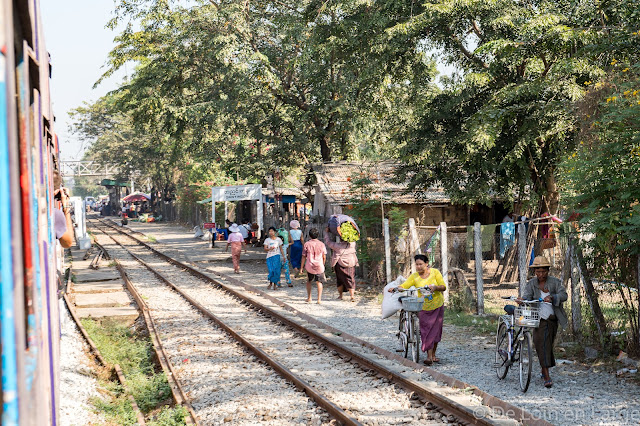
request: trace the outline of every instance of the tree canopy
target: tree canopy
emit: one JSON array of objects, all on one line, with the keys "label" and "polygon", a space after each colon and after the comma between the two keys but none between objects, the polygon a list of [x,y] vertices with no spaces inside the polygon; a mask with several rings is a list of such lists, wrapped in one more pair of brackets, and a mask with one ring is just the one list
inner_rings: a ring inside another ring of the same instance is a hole
[{"label": "tree canopy", "polygon": [[[124,25],[125,30],[116,37],[117,47],[111,52],[106,77],[127,63],[136,63],[135,73],[118,90],[95,103],[76,110],[76,131],[86,138],[96,141],[89,154],[123,165],[124,174],[136,169],[162,187],[179,181],[190,167],[198,168],[197,178],[257,181],[274,168],[294,168],[313,161],[395,158],[400,161],[399,179],[408,179],[412,189],[441,185],[460,202],[530,201],[535,212],[559,211],[559,164],[577,149],[580,128],[578,106],[595,83],[610,78],[614,60],[631,63],[635,53],[638,12],[632,0],[589,2],[574,0],[437,0],[414,2],[347,0],[271,0],[252,2],[236,0],[173,2],[166,0],[125,0],[117,2],[111,26]],[[435,60],[453,67],[454,72],[435,83]]]},{"label": "tree canopy", "polygon": [[409,133],[400,157],[407,163],[403,169],[416,187],[440,182],[458,199],[488,201],[495,197],[508,200],[525,199],[539,200],[539,207],[533,211],[557,213],[559,205],[557,180],[559,162],[575,148],[578,128],[575,107],[584,96],[590,82],[606,78],[613,52],[611,46],[619,43],[629,34],[622,11],[630,2],[586,2],[565,0],[524,1],[442,0],[423,3],[424,10],[407,25],[396,28],[395,32],[426,42],[430,47],[439,51],[441,60],[456,66],[459,72],[444,80],[442,91],[425,106],[418,125]]}]

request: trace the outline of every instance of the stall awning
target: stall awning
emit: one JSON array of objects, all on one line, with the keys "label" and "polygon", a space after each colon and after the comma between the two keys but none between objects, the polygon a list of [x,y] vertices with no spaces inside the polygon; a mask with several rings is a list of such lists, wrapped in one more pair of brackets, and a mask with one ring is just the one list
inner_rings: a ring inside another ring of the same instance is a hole
[{"label": "stall awning", "polygon": [[204,200],[198,201],[196,202],[199,204],[206,204],[211,202],[212,200],[212,198],[210,197]]},{"label": "stall awning", "polygon": [[[284,203],[296,203],[296,196],[294,195],[283,195],[282,198],[281,202]],[[273,203],[275,202],[273,197],[264,196],[267,203]]]},{"label": "stall awning", "polygon": [[125,187],[129,187],[129,182],[126,182],[109,179],[102,179],[100,183],[101,186],[114,186]]}]

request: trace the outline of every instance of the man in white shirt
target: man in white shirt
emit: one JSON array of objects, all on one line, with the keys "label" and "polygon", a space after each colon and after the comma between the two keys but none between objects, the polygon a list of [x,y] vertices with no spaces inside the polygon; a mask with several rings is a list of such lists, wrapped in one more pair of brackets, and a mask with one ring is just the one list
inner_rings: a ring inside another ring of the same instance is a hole
[{"label": "man in white shirt", "polygon": [[239,228],[239,231],[245,241],[248,239],[249,233],[247,228],[246,225],[241,225],[237,228]]}]

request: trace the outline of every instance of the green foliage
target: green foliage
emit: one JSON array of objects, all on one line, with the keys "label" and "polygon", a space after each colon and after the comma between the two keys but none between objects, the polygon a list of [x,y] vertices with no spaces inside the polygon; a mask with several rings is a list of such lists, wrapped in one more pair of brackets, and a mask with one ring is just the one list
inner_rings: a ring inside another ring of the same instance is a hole
[{"label": "green foliage", "polygon": [[582,233],[591,236],[580,241],[594,278],[612,284],[601,291],[614,296],[627,319],[633,341],[637,342],[638,330],[637,316],[638,296],[631,291],[637,277],[637,260],[640,255],[640,64],[621,63],[614,59],[611,63],[613,69],[608,79],[594,83],[580,109],[583,129],[580,142],[576,150],[565,158],[561,166],[562,174],[563,200],[569,212],[573,212],[578,219],[579,228]]},{"label": "green foliage", "polygon": [[[440,182],[456,200],[488,203],[496,197],[509,201],[539,197],[541,204],[537,210],[556,212],[558,208],[557,165],[575,147],[578,125],[574,111],[575,104],[584,96],[585,82],[600,79],[605,75],[611,53],[607,51],[613,43],[621,42],[622,24],[638,11],[628,0],[605,2],[574,2],[551,0],[528,2],[469,0],[434,0],[423,3],[423,9],[408,26],[394,28],[392,34],[397,37],[410,37],[416,40],[424,39],[428,47],[436,50],[443,61],[457,67],[460,72],[442,80],[443,90],[424,105],[417,125],[407,130],[407,141],[400,152],[404,175],[411,178],[412,187],[424,188]],[[627,6],[635,12],[623,12]]]},{"label": "green foliage", "polygon": [[[360,239],[357,245],[358,259],[365,267],[371,281],[375,283],[382,283],[386,280],[383,272],[384,258],[384,244],[382,238],[382,205],[374,186],[375,173],[370,166],[363,165],[360,172],[349,178],[349,203],[345,208],[344,213],[353,217],[361,232]],[[394,235],[400,234],[407,220],[405,211],[396,206],[385,205],[385,217],[389,219],[390,231]]]},{"label": "green foliage", "polygon": [[93,196],[96,200],[104,191],[104,187],[100,186],[98,181],[94,178],[84,177],[74,177],[74,183],[72,193],[73,196],[78,196],[84,198],[88,196]]},{"label": "green foliage", "polygon": [[182,175],[186,163],[197,162],[236,180],[257,180],[276,167],[287,169],[309,161],[382,156],[394,148],[390,142],[412,117],[413,105],[433,91],[429,83],[434,71],[434,63],[417,49],[401,54],[389,48],[405,42],[389,39],[388,29],[411,18],[414,6],[390,2],[365,2],[354,0],[321,3],[315,0],[247,2],[239,0],[224,2],[199,1],[183,3],[149,0],[118,1],[110,27],[124,25],[125,29],[116,39],[117,45],[110,54],[106,77],[128,62],[136,62],[135,74],[114,93],[94,103],[77,109],[75,130],[83,138],[93,143],[92,154],[94,158],[120,165],[122,174],[138,171],[160,189],[203,182]]},{"label": "green foliage", "polygon": [[119,425],[133,425],[137,424],[137,420],[135,412],[126,394],[120,389],[118,393],[114,398],[107,400],[101,398],[95,397],[90,400],[98,412],[103,413],[107,419]]},{"label": "green foliage", "polygon": [[99,322],[89,319],[80,320],[107,362],[111,364],[119,364],[125,376],[134,372],[153,373],[153,365],[149,362],[152,352],[150,341],[140,340],[136,339],[130,329],[114,321],[109,321]]},{"label": "green foliage", "polygon": [[[151,342],[146,338],[141,338],[137,336],[127,327],[115,321],[107,321],[99,322],[89,319],[82,319],[82,323],[104,358],[110,364],[119,364],[127,381],[127,386],[140,409],[144,413],[149,413],[171,400],[171,389],[163,372],[156,373]],[[103,412],[110,418],[117,420],[118,424],[135,424],[136,420],[135,415],[126,395],[120,385],[109,385],[116,397],[109,401],[95,399],[94,404],[98,410]],[[156,420],[160,424],[166,425],[177,424],[184,424],[184,409],[164,407]]]},{"label": "green foliage", "polygon": [[490,336],[495,335],[497,326],[496,318],[488,317],[480,317],[467,312],[450,309],[445,309],[444,320],[445,323],[461,327],[471,328],[478,334]]},{"label": "green foliage", "polygon": [[640,254],[640,64],[630,65],[615,63],[617,70],[609,81],[595,84],[583,106],[584,130],[578,149],[566,158],[563,164],[565,196],[566,206],[580,215],[580,224],[583,229],[598,236],[592,243],[598,245],[597,249],[604,252],[619,251],[634,255]]},{"label": "green foliage", "polygon": [[152,426],[180,426],[185,424],[185,419],[189,416],[187,409],[182,406],[178,406],[173,408],[166,406],[154,417],[153,421],[147,422],[147,425]]}]

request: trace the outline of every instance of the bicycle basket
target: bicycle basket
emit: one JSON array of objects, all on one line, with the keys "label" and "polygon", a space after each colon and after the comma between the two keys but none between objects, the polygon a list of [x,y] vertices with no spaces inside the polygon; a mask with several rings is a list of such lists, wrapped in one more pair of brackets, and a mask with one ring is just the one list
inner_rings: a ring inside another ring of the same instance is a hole
[{"label": "bicycle basket", "polygon": [[405,297],[401,299],[403,310],[413,312],[418,312],[422,310],[422,307],[424,302],[424,298],[412,297]]},{"label": "bicycle basket", "polygon": [[515,323],[517,326],[538,328],[540,321],[540,310],[539,306],[517,306],[514,313]]}]

